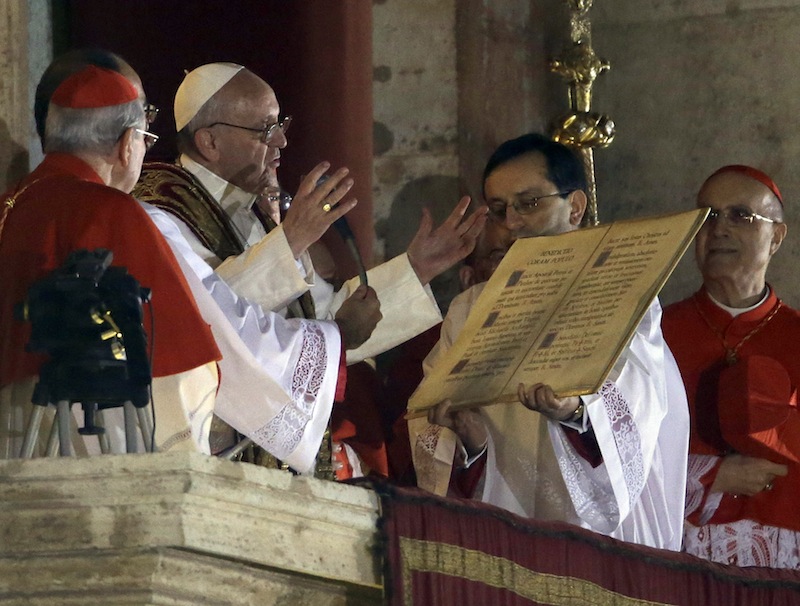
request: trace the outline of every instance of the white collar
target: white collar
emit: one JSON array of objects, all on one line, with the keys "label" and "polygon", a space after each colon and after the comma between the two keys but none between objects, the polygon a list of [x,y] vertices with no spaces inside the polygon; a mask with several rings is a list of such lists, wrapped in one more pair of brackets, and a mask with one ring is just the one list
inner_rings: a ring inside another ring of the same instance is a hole
[{"label": "white collar", "polygon": [[231,216],[240,210],[248,211],[256,200],[256,196],[228,182],[214,173],[185,154],[181,154],[178,161],[179,165],[196,177],[226,213]]},{"label": "white collar", "polygon": [[736,317],[747,312],[754,310],[765,302],[768,298],[771,291],[769,286],[767,286],[765,293],[761,300],[751,306],[744,308],[736,308],[730,307],[718,301],[709,293],[707,293],[711,301],[720,308],[729,313],[732,317]]}]

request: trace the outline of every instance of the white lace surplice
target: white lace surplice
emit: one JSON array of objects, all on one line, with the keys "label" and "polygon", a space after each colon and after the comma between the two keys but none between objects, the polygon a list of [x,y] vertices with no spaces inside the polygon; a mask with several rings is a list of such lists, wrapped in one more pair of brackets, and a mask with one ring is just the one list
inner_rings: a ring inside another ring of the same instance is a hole
[{"label": "white lace surplice", "polygon": [[151,206],[142,204],[172,248],[185,275],[203,317],[210,325],[223,357],[220,363],[221,379],[214,412],[225,421],[298,471],[311,472],[331,411],[337,383],[341,342],[338,329],[333,322],[298,320],[288,320],[272,312],[267,312],[236,295],[190,247],[169,215]]},{"label": "white lace surplice", "polygon": [[763,525],[751,520],[740,520],[732,523],[709,525],[697,527],[687,522],[685,529],[685,543],[684,550],[688,553],[719,563],[740,566],[754,566],[776,568],[800,569],[800,534],[787,529]]},{"label": "white lace surplice", "polygon": [[740,566],[756,566],[778,568],[800,569],[800,533],[783,528],[768,526],[746,519],[724,524],[706,524],[721,503],[722,493],[709,493],[701,480],[718,464],[720,456],[690,454],[687,480],[686,517],[700,509],[702,513],[700,520],[704,525],[697,527],[686,521],[684,533],[684,549],[687,553],[719,563]]},{"label": "white lace surplice", "polygon": [[[517,404],[482,407],[490,434],[486,470],[475,497],[532,518],[565,521],[627,541],[676,550],[681,546],[688,439],[688,410],[680,374],[660,332],[661,309],[657,301],[648,310],[635,335],[599,393],[583,397],[604,461],[595,469],[578,454],[567,439],[562,426]],[[445,495],[457,439],[450,430],[430,431],[423,419],[410,423],[414,460],[420,487]],[[481,284],[455,298],[443,325],[441,341],[425,362],[428,370],[442,353],[452,345],[481,289]]]}]

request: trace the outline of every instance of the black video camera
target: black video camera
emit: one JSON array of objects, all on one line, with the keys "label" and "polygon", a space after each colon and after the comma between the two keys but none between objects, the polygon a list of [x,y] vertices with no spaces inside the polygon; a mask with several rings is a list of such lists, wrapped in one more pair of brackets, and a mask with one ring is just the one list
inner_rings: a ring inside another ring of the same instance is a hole
[{"label": "black video camera", "polygon": [[123,268],[110,266],[114,254],[105,248],[92,251],[80,250],[71,253],[63,265],[32,285],[25,302],[16,306],[15,313],[18,319],[32,322],[31,338],[26,347],[27,351],[47,353],[50,358],[42,367],[33,398],[35,404],[44,405],[62,400],[96,404],[100,408],[118,406],[128,400],[138,407],[146,406],[149,400],[149,388],[152,378],[147,349],[147,338],[142,326],[142,304],[150,299],[150,290],[143,287]]}]

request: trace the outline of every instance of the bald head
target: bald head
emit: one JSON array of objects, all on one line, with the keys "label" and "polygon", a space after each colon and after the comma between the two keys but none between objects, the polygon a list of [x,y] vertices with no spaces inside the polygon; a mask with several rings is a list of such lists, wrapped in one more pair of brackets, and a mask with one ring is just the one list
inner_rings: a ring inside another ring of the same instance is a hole
[{"label": "bald head", "polygon": [[214,78],[189,78],[193,74],[203,69],[199,68],[189,73],[179,88],[175,100],[176,127],[178,131],[178,147],[181,152],[194,156],[197,151],[194,141],[196,131],[218,122],[229,122],[239,124],[246,124],[232,121],[238,117],[249,118],[247,106],[260,102],[265,98],[271,98],[277,104],[273,90],[265,81],[245,68],[237,69],[233,72],[214,73]]},{"label": "bald head", "polygon": [[245,68],[241,65],[233,63],[212,63],[202,65],[187,73],[176,92],[174,102],[174,113],[177,132],[181,131],[201,110],[206,103],[217,93],[235,76]]},{"label": "bald head", "polygon": [[259,110],[258,104],[265,100],[273,101],[277,107],[277,101],[273,89],[262,79],[248,70],[244,69],[226,83],[212,99],[218,108],[222,106],[227,117],[231,116],[245,118],[250,117],[250,112]]},{"label": "bald head", "polygon": [[767,270],[772,256],[776,253],[787,233],[787,227],[783,222],[783,208],[772,188],[761,180],[740,171],[723,171],[710,176],[701,187],[697,197],[698,207],[711,209],[711,214],[695,237],[695,256],[707,290],[718,301],[731,307],[744,308],[755,304],[764,296]]},{"label": "bald head", "polygon": [[765,175],[767,182],[760,178],[755,178],[747,172],[728,170],[722,170],[714,173],[702,184],[697,197],[697,206],[702,207],[715,207],[715,204],[722,202],[721,197],[727,196],[730,202],[736,201],[745,206],[763,214],[771,219],[780,222],[784,222],[784,211],[782,199],[777,192],[777,186]]}]

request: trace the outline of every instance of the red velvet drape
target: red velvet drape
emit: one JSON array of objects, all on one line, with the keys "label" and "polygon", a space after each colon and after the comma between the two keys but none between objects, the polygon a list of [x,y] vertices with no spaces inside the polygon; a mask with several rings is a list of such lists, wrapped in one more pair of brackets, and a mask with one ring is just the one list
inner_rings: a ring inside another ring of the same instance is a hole
[{"label": "red velvet drape", "polygon": [[[174,159],[172,100],[185,71],[209,62],[230,61],[241,63],[265,79],[275,90],[284,113],[294,117],[281,170],[281,182],[292,194],[301,177],[321,160],[329,160],[334,168],[348,166],[357,183],[351,193],[359,200],[359,206],[347,215],[365,261],[371,260],[374,235],[371,192],[372,146],[372,0],[288,2],[284,0],[219,0],[110,2],[106,0],[70,0],[67,12],[70,48],[99,47],[116,52],[130,62],[142,78],[149,100],[162,109],[154,130],[164,138],[151,152],[152,159]],[[343,275],[355,275],[355,267],[337,234],[331,232],[325,238]]]},{"label": "red velvet drape", "polygon": [[689,555],[625,543],[568,524],[525,519],[489,505],[457,499],[443,499],[418,490],[402,489],[376,484],[382,503],[381,527],[384,540],[387,603],[393,606],[452,604],[460,606],[631,605],[729,606],[734,604],[788,606],[800,603],[800,575],[797,571],[725,566],[701,560]]}]

